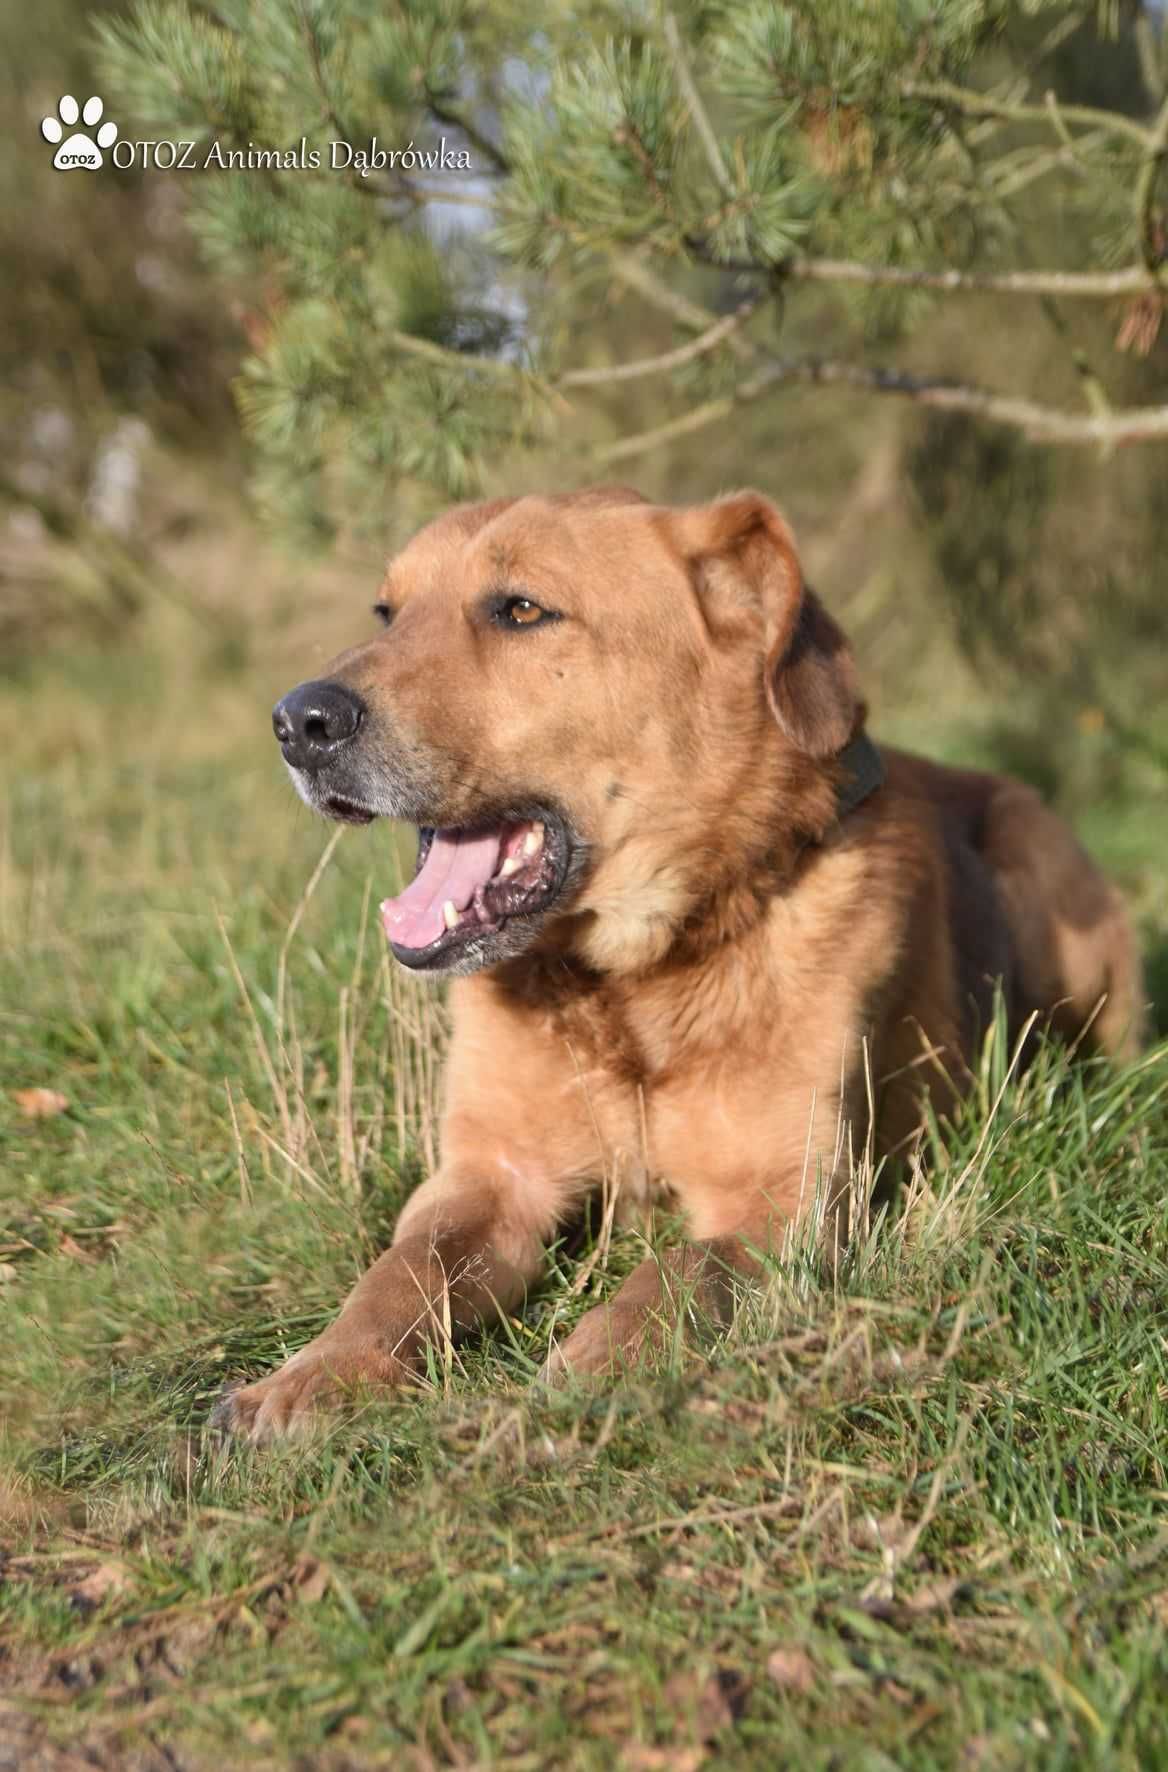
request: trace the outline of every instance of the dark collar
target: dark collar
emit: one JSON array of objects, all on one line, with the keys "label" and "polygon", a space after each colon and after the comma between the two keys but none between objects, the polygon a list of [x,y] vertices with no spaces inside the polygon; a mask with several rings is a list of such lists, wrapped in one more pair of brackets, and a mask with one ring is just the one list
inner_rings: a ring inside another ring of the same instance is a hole
[{"label": "dark collar", "polygon": [[837,819],[841,821],[884,783],[886,776],[885,766],[878,749],[865,733],[860,733],[835,757],[841,774],[837,790]]}]

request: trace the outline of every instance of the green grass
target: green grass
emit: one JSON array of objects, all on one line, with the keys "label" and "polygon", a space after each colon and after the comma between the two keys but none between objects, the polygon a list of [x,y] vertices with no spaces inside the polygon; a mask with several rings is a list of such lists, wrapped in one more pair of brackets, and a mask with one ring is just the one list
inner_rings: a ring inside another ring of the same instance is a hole
[{"label": "green grass", "polygon": [[[434,1003],[392,980],[366,913],[397,865],[388,833],[345,833],[306,900],[328,832],[296,807],[269,752],[263,709],[297,667],[212,675],[177,649],[55,669],[11,688],[5,711],[6,796],[0,815],[0,1272],[3,1278],[0,1763],[76,1764],[209,1766],[856,1767],[1168,1766],[1168,1310],[1168,1050],[1125,1073],[1069,1068],[1052,1050],[1020,1081],[998,1042],[960,1125],[946,1129],[891,1220],[858,1242],[833,1282],[799,1244],[726,1338],[617,1388],[542,1394],[529,1383],[547,1343],[640,1257],[640,1232],[557,1252],[548,1284],[518,1319],[433,1365],[421,1391],[369,1406],[314,1444],[255,1455],[204,1435],[210,1404],[226,1378],[262,1371],[318,1328],[389,1228],[432,1134]],[[1095,807],[1088,834],[1132,890],[1155,955],[1165,953],[1165,838],[1138,797]],[[63,1115],[26,1120],[13,1092],[40,1085],[67,1095]],[[961,734],[932,732],[939,753],[963,749]]]}]

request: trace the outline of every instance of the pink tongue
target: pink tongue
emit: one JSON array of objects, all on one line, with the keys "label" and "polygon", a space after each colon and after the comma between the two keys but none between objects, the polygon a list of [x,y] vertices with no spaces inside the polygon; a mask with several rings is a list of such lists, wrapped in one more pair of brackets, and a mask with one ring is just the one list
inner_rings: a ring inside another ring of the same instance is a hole
[{"label": "pink tongue", "polygon": [[396,897],[385,900],[381,906],[383,927],[389,939],[403,947],[424,948],[436,940],[445,930],[443,907],[449,900],[459,912],[469,907],[477,887],[486,885],[498,868],[502,836],[499,829],[472,836],[457,830],[436,830],[423,866],[409,886]]}]

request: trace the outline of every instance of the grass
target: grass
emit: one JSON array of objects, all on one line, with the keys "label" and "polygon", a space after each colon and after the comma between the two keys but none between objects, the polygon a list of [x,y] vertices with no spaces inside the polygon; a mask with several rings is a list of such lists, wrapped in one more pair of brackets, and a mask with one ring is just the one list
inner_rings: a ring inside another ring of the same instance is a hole
[{"label": "grass", "polygon": [[[1,735],[10,769],[0,821],[0,1264],[4,1301],[0,1595],[0,1765],[406,1767],[1141,1767],[1168,1765],[1168,1311],[1168,1052],[1161,1045],[1129,1072],[1070,1068],[1054,1050],[1018,1079],[999,1039],[961,1123],[944,1129],[892,1218],[856,1244],[834,1281],[799,1242],[724,1339],[613,1389],[539,1393],[529,1383],[547,1344],[642,1254],[638,1227],[557,1251],[547,1287],[501,1331],[434,1360],[419,1392],[370,1404],[315,1445],[257,1455],[205,1436],[209,1406],[227,1377],[262,1371],[318,1328],[386,1233],[432,1142],[440,1012],[388,971],[367,912],[396,865],[388,832],[328,837],[291,799],[270,755],[261,710],[298,668],[281,657],[206,670],[185,644],[53,666],[11,688]],[[1165,953],[1164,846],[1138,797],[1095,814],[1090,835],[1131,887],[1155,953]],[[14,1091],[60,1089],[64,1113],[24,1118]],[[934,749],[961,749],[961,735],[933,730]]]}]

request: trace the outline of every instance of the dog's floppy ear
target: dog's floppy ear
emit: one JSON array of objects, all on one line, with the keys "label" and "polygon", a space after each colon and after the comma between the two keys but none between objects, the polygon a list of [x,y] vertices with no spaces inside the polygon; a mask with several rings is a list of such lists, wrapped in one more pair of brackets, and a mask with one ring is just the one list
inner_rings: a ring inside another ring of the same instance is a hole
[{"label": "dog's floppy ear", "polygon": [[764,683],[771,712],[793,743],[810,756],[823,759],[843,749],[862,724],[866,710],[859,694],[853,657],[842,631],[804,583],[791,530],[774,505],[759,492],[744,491],[674,514],[673,535],[697,576],[698,590],[711,632],[733,632],[748,611],[762,627]]}]

